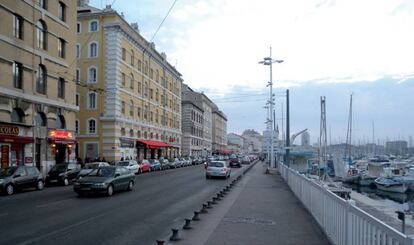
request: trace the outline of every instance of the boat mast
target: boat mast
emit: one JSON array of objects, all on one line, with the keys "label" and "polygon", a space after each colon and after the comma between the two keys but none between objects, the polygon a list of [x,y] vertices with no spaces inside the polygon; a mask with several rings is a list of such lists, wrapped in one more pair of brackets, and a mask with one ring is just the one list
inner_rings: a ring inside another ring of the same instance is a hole
[{"label": "boat mast", "polygon": [[348,165],[351,165],[352,160],[351,159],[351,155],[352,149],[351,151],[352,143],[352,99],[353,95],[351,92],[350,99],[350,103],[348,121],[347,133],[346,148],[345,157],[347,157],[348,163]]}]

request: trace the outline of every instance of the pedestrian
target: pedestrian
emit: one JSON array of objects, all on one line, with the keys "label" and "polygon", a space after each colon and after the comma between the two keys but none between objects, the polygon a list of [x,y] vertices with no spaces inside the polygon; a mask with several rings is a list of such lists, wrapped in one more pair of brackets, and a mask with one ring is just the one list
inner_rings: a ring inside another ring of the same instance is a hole
[{"label": "pedestrian", "polygon": [[124,157],[121,157],[121,161],[124,161]]},{"label": "pedestrian", "polygon": [[107,162],[104,156],[102,159],[102,162]]}]

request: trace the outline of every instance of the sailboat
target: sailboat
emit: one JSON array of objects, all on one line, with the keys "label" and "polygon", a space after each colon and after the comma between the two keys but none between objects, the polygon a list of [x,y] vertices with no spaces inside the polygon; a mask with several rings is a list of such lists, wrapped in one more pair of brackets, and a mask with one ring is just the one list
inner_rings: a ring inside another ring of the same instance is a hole
[{"label": "sailboat", "polygon": [[350,98],[350,103],[348,120],[347,133],[346,147],[344,157],[345,171],[345,175],[343,179],[343,182],[347,183],[358,184],[359,179],[361,174],[358,168],[355,167],[352,161],[352,104],[353,96],[351,93]]}]

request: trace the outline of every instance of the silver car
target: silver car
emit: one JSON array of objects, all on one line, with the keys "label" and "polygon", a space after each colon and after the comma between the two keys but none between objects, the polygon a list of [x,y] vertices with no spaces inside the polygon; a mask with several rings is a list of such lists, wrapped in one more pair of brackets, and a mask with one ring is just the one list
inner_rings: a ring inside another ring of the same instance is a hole
[{"label": "silver car", "polygon": [[231,168],[228,166],[226,161],[211,161],[207,163],[206,172],[206,178],[208,179],[212,177],[216,177],[229,178],[231,174]]}]

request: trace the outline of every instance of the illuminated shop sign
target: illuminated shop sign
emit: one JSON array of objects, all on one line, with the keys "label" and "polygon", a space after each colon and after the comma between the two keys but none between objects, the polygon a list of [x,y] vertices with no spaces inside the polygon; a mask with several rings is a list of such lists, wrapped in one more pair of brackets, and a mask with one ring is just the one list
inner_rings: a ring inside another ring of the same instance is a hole
[{"label": "illuminated shop sign", "polygon": [[67,131],[59,130],[53,130],[49,131],[49,136],[50,138],[59,139],[72,139],[73,136],[71,132]]},{"label": "illuminated shop sign", "polygon": [[4,125],[0,125],[0,135],[9,135],[18,136],[19,134],[19,127],[15,126]]}]

